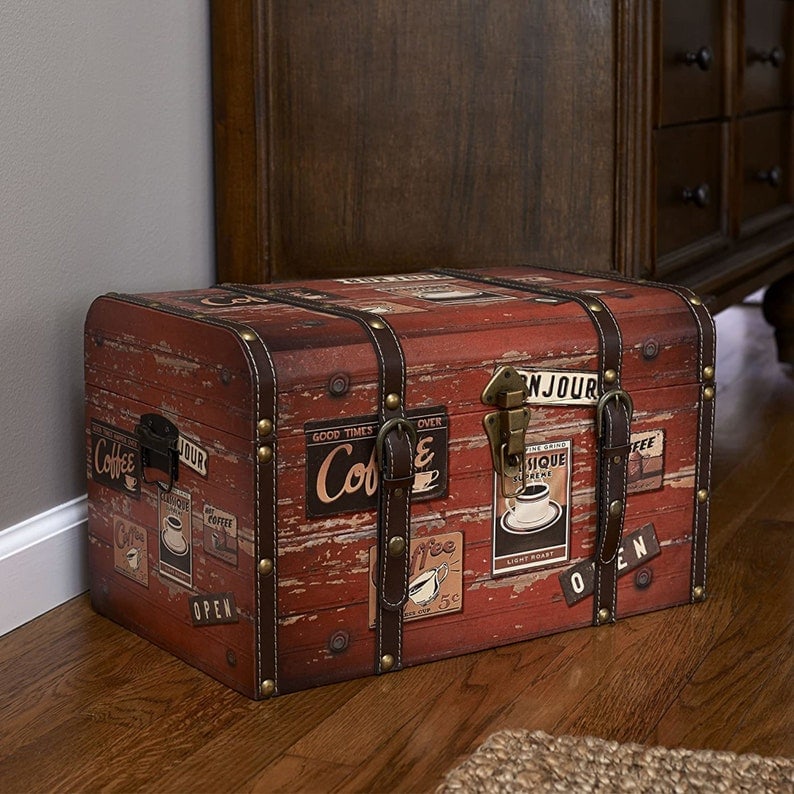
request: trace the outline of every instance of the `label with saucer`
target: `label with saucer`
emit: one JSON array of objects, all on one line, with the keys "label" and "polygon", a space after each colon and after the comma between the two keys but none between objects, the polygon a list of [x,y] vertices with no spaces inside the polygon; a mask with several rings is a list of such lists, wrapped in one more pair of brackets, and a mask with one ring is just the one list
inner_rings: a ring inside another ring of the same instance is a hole
[{"label": "label with saucer", "polygon": [[527,471],[527,487],[517,497],[505,498],[501,496],[498,481],[494,481],[494,504],[492,542],[492,574],[497,575],[544,567],[569,560],[570,554],[571,439],[528,445],[525,452],[525,464]]},{"label": "label with saucer", "polygon": [[191,494],[174,486],[169,493],[159,492],[159,548],[160,574],[173,580],[189,588],[192,586],[192,548]]}]

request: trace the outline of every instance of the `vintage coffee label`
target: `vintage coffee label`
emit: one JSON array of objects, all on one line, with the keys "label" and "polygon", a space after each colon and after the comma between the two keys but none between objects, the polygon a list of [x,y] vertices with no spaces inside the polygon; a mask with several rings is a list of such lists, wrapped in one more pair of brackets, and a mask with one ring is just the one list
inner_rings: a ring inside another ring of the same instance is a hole
[{"label": "vintage coffee label", "polygon": [[141,464],[140,443],[135,436],[118,428],[95,419],[90,421],[91,445],[91,476],[94,481],[124,493],[135,498],[140,498],[141,486]]},{"label": "vintage coffee label", "polygon": [[381,284],[431,281],[444,280],[446,277],[440,274],[426,273],[406,274],[352,277],[333,279],[338,283],[351,285],[362,284]]},{"label": "vintage coffee label", "polygon": [[[661,553],[653,524],[649,523],[624,537],[619,549],[617,563],[618,576],[621,576],[639,567]],[[586,560],[559,574],[559,581],[568,606],[572,606],[593,593],[594,585],[594,560]]]},{"label": "vintage coffee label", "polygon": [[221,593],[211,593],[189,597],[188,603],[193,626],[204,626],[235,623],[240,622],[235,603],[233,592],[223,592]]},{"label": "vintage coffee label", "polygon": [[[499,575],[547,566],[566,561],[570,558],[570,507],[572,467],[571,462],[572,441],[568,439],[525,446],[526,486],[522,493],[508,498],[502,497],[498,474],[494,479],[494,504],[492,538],[492,574]],[[520,483],[520,477],[510,484],[514,490]]]},{"label": "vintage coffee label", "polygon": [[548,370],[528,370],[518,369],[518,373],[527,384],[528,392],[527,402],[531,405],[596,405],[599,398],[599,390],[598,373],[591,371]]},{"label": "vintage coffee label", "polygon": [[502,293],[497,293],[475,285],[462,285],[454,283],[428,283],[424,284],[383,287],[378,290],[397,296],[405,297],[435,305],[454,305],[487,303],[516,300],[514,296]]},{"label": "vintage coffee label", "polygon": [[663,428],[646,432],[632,433],[630,437],[630,449],[627,467],[628,494],[646,491],[657,490],[663,487],[665,434]]},{"label": "vintage coffee label", "polygon": [[[463,533],[452,532],[433,536],[411,539],[410,544],[408,600],[403,609],[404,621],[417,620],[461,611],[463,596]],[[370,629],[375,627],[377,603],[377,546],[369,548],[369,571],[370,577],[369,600],[369,619]]]},{"label": "vintage coffee label", "polygon": [[214,291],[203,294],[198,294],[190,296],[180,296],[179,300],[184,303],[192,304],[200,307],[204,310],[210,309],[221,308],[228,309],[229,307],[242,306],[253,304],[262,304],[267,303],[266,299],[256,296],[239,294],[232,292],[221,292]]},{"label": "vintage coffee label", "polygon": [[[321,516],[376,508],[380,476],[376,456],[375,442],[379,426],[375,415],[355,418],[307,423],[304,427],[306,442],[306,507],[308,516]],[[447,486],[448,424],[446,409],[440,406],[406,412],[407,416],[417,429],[417,441],[414,460],[416,474],[412,494],[415,500],[431,499],[444,494]]]},{"label": "vintage coffee label", "polygon": [[174,487],[168,492],[159,491],[159,549],[160,573],[189,588],[192,586],[192,550],[191,495],[187,492]]},{"label": "vintage coffee label", "polygon": [[236,516],[221,509],[205,503],[203,511],[203,545],[205,552],[235,566],[238,564],[238,521]]},{"label": "vintage coffee label", "polygon": [[146,529],[120,516],[114,516],[113,525],[114,551],[114,567],[116,571],[148,588],[148,545]]}]

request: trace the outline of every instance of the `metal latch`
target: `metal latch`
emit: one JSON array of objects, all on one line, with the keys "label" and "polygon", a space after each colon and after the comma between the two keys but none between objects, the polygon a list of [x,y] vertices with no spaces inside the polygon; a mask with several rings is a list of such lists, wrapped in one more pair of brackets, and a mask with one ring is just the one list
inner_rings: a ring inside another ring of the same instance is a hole
[{"label": "metal latch", "polygon": [[482,393],[481,400],[484,404],[497,406],[499,410],[486,414],[483,420],[483,425],[489,441],[494,469],[499,476],[502,496],[508,498],[516,496],[526,490],[527,476],[525,461],[525,439],[531,413],[524,403],[528,396],[528,388],[525,381],[511,365],[498,368]]},{"label": "metal latch", "polygon": [[[170,492],[175,481],[179,480],[179,451],[178,446],[179,432],[175,425],[164,417],[157,414],[143,414],[135,430],[141,446],[142,480],[148,484],[154,484],[164,493]],[[168,483],[158,480],[148,480],[144,471],[149,468],[155,469],[165,472],[168,476]]]}]

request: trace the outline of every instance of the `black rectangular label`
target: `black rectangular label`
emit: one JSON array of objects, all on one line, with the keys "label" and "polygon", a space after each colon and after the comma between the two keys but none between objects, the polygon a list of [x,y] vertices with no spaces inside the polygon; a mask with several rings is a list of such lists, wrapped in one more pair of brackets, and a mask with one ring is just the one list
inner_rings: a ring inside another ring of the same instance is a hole
[{"label": "black rectangular label", "polygon": [[[375,454],[375,441],[379,423],[374,415],[348,419],[306,423],[304,430],[306,438],[307,515],[322,516],[376,508],[379,476]],[[417,428],[418,438],[415,453],[415,466],[416,474],[412,495],[415,500],[425,500],[444,495],[447,485],[448,418],[444,406],[408,411],[407,416]]]},{"label": "black rectangular label", "polygon": [[118,428],[92,418],[90,425],[91,437],[91,476],[94,481],[124,493],[135,498],[140,498],[141,467],[140,444],[136,437]]},{"label": "black rectangular label", "polygon": [[211,593],[188,597],[189,605],[193,626],[202,626],[235,623],[240,622],[235,604],[233,592],[224,592],[222,593]]},{"label": "black rectangular label", "polygon": [[[624,538],[619,549],[617,562],[618,576],[621,576],[639,567],[661,553],[653,524],[649,523]],[[586,560],[559,574],[559,581],[568,606],[572,606],[593,593],[594,583],[594,560]]]}]

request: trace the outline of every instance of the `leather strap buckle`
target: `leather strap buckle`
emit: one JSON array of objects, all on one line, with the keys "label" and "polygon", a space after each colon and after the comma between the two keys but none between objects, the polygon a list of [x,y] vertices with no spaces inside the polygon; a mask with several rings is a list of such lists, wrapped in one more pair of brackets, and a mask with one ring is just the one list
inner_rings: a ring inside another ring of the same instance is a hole
[{"label": "leather strap buckle", "polygon": [[383,451],[385,440],[389,433],[396,429],[402,434],[403,431],[408,432],[412,445],[412,449],[416,447],[418,436],[416,428],[412,422],[405,418],[401,417],[395,417],[385,422],[380,428],[376,438],[375,448],[376,452],[376,458],[379,470],[383,471]]},{"label": "leather strap buckle", "polygon": [[599,400],[596,407],[596,428],[597,438],[601,439],[603,435],[604,425],[603,415],[608,403],[613,399],[618,403],[623,402],[628,412],[628,420],[630,425],[633,415],[633,401],[630,395],[624,389],[613,389],[604,393]]}]

